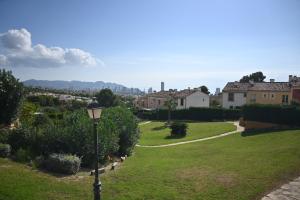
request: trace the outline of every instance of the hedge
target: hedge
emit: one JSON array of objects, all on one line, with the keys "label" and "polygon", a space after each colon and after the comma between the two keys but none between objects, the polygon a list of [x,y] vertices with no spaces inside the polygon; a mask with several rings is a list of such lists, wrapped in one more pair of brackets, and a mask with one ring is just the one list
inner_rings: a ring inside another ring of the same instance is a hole
[{"label": "hedge", "polygon": [[4,157],[4,158],[9,156],[11,151],[11,148],[9,144],[1,144],[0,142],[0,157]]},{"label": "hedge", "polygon": [[81,159],[78,157],[73,155],[63,154],[51,154],[44,162],[42,165],[43,166],[48,170],[54,172],[66,174],[75,174],[79,171],[81,162]]},{"label": "hedge", "polygon": [[289,106],[267,105],[261,105],[256,104],[252,105],[247,105],[243,107],[243,116],[244,120],[249,120],[253,121],[266,122],[279,124],[295,126],[300,126],[300,108],[295,106]]},{"label": "hedge", "polygon": [[[215,121],[234,120],[238,120],[241,116],[241,110],[239,109],[234,109],[212,108],[190,108],[188,109],[184,109],[171,111],[171,119],[178,120],[188,120],[209,121]],[[137,116],[142,119],[153,120],[167,120],[168,118],[168,110],[162,109],[158,110],[146,111],[141,110],[136,113]]]}]

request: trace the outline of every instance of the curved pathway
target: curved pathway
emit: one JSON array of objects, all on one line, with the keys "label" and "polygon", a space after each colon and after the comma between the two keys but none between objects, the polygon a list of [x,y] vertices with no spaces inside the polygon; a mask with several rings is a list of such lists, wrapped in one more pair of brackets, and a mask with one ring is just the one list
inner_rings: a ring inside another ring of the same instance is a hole
[{"label": "curved pathway", "polygon": [[[240,126],[238,121],[234,122],[233,121],[234,125],[238,128],[234,131],[228,132],[218,135],[204,138],[198,139],[187,141],[180,142],[168,144],[160,145],[141,145],[137,144],[136,146],[138,147],[153,148],[167,147],[172,146],[176,146],[178,145],[191,143],[203,141],[214,139],[227,136],[232,134],[244,131],[244,127],[242,127]],[[144,122],[147,123],[151,123],[149,122]],[[233,122],[229,122],[227,123],[231,123]]]}]

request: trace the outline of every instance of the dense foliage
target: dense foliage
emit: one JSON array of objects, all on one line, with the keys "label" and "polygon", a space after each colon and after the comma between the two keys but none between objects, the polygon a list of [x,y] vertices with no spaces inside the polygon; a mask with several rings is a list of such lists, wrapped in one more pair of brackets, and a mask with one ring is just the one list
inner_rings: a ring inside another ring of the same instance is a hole
[{"label": "dense foliage", "polygon": [[11,71],[6,71],[5,69],[1,70],[0,68],[0,111],[1,109],[0,116],[0,124],[10,124],[15,117],[17,113],[22,97],[23,93],[23,87],[22,83],[20,83],[18,79],[17,79],[13,76]]},{"label": "dense foliage", "polygon": [[[240,118],[241,116],[241,110],[237,109],[233,109],[213,108],[191,108],[187,109],[175,110],[171,111],[172,118],[176,120],[187,120],[208,121],[217,121],[232,120],[236,120]],[[135,114],[139,117],[143,119],[154,120],[167,120],[168,118],[168,110],[166,110],[160,109],[162,110],[146,111],[139,111]]]},{"label": "dense foliage", "polygon": [[260,105],[256,104],[258,105],[247,105],[243,107],[243,116],[245,120],[250,120],[264,122],[274,123],[288,125],[296,126],[300,126],[300,108],[295,106],[289,106],[267,105]]},{"label": "dense foliage", "polygon": [[[42,155],[46,158],[53,153],[62,153],[76,155],[82,158],[82,164],[86,166],[92,166],[94,159],[93,121],[88,116],[85,109],[80,109],[73,112],[66,113],[63,119],[59,123],[55,123],[51,118],[44,114],[35,115],[29,120],[23,120],[21,127],[11,130],[7,130],[8,134],[4,134],[0,139],[4,142],[9,143],[12,147],[13,154],[23,154],[24,152],[32,159],[37,156]],[[97,128],[99,135],[99,158],[102,163],[106,160],[108,155],[130,155],[139,137],[139,133],[136,118],[128,109],[121,107],[112,107],[104,110],[99,124],[97,124]]]},{"label": "dense foliage", "polygon": [[241,83],[248,83],[250,81],[259,82],[263,82],[266,77],[262,72],[257,72],[253,73],[249,75],[243,76],[240,80]]},{"label": "dense foliage", "polygon": [[206,94],[210,94],[209,90],[205,85],[201,85],[203,86],[200,86],[201,92],[205,93]]},{"label": "dense foliage", "polygon": [[0,143],[0,157],[8,157],[10,155],[11,149],[10,145],[8,144],[4,144]]},{"label": "dense foliage", "polygon": [[187,132],[187,127],[188,129],[187,123],[181,122],[180,122],[176,121],[178,122],[173,122],[170,127],[171,131],[171,136],[179,137],[183,137],[186,136]]}]

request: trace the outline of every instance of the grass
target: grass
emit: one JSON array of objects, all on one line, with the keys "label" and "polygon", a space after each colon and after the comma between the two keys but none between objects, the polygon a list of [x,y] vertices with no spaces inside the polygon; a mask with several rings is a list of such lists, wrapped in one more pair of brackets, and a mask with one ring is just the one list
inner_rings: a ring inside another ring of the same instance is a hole
[{"label": "grass", "polygon": [[[103,187],[103,199],[110,200],[116,199],[127,200],[153,199],[172,200],[202,199],[209,200],[243,200],[258,199],[264,194],[291,178],[300,175],[300,129],[290,131],[281,131],[244,137],[239,134],[235,134],[213,140],[163,148],[136,148],[134,155],[128,158],[119,169],[107,173],[101,176]],[[92,192],[91,187],[93,178],[88,176],[79,180],[60,178],[32,170],[28,167],[5,159],[0,159],[0,200],[8,200],[68,199],[92,199]]]},{"label": "grass", "polygon": [[142,134],[142,136],[139,142],[140,145],[156,145],[167,144],[198,139],[207,137],[221,134],[227,132],[236,130],[236,127],[232,123],[218,122],[188,122],[187,136],[182,138],[169,138],[171,129],[167,127],[164,122],[151,122],[151,123],[140,125],[140,129]]}]

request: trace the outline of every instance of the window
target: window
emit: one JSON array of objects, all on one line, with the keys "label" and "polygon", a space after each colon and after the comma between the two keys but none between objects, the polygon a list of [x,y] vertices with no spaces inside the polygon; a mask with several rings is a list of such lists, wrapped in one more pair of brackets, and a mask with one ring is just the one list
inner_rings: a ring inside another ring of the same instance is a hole
[{"label": "window", "polygon": [[158,100],[158,105],[160,105],[160,100]]},{"label": "window", "polygon": [[282,95],[282,103],[284,104],[288,104],[288,95]]},{"label": "window", "polygon": [[271,99],[274,99],[275,98],[275,94],[273,92],[271,95]]},{"label": "window", "polygon": [[267,97],[267,94],[263,94],[263,96],[266,100]]},{"label": "window", "polygon": [[233,102],[234,100],[234,93],[228,93],[228,101],[229,101]]},{"label": "window", "polygon": [[252,103],[256,103],[256,94],[252,94],[254,95],[251,95],[250,102]]},{"label": "window", "polygon": [[203,103],[205,101],[204,97],[203,99]]},{"label": "window", "polygon": [[181,98],[180,101],[180,105],[183,106],[184,104],[184,98]]},{"label": "window", "polygon": [[244,93],[244,98],[248,97],[247,96],[247,93]]}]

